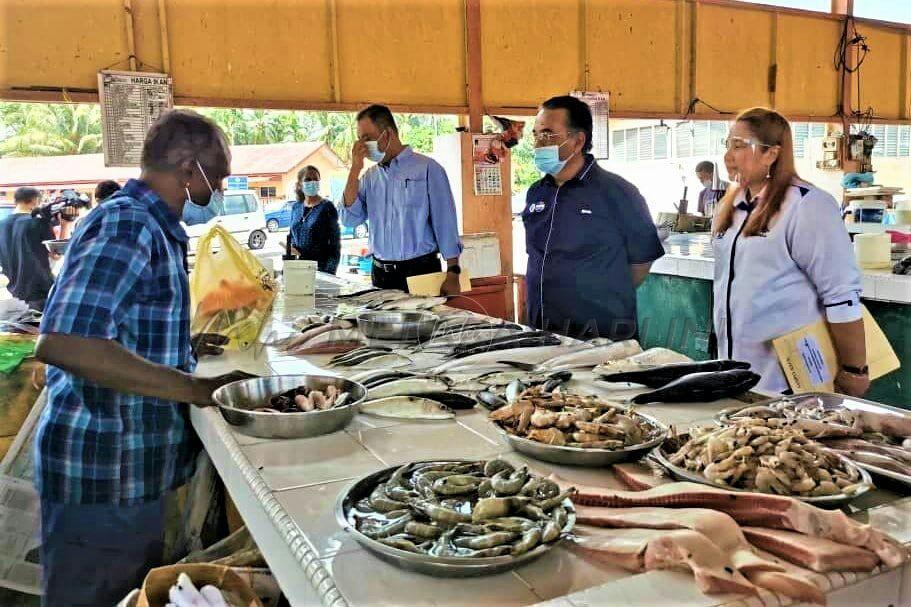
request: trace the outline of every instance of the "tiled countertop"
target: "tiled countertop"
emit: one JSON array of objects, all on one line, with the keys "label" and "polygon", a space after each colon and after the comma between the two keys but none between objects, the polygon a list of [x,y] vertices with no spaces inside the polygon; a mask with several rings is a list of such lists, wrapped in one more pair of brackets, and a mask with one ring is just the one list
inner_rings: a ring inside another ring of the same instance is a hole
[{"label": "tiled countertop", "polygon": [[[653,264],[651,271],[653,273],[709,280],[713,280],[715,263],[710,243],[710,237],[706,234],[674,234],[665,243],[666,255]],[[911,276],[892,275],[889,270],[863,270],[863,297],[867,299],[900,303],[911,303]]]},{"label": "tiled countertop", "polygon": [[[791,603],[769,593],[754,597],[700,594],[688,573],[665,571],[631,574],[618,568],[591,563],[564,546],[514,571],[493,576],[465,579],[437,578],[401,570],[364,551],[337,523],[334,511],[337,496],[356,479],[373,471],[412,460],[447,458],[489,458],[501,456],[545,474],[555,472],[575,483],[616,484],[604,470],[559,466],[525,458],[509,449],[481,411],[459,411],[455,422],[401,422],[358,415],[343,432],[310,439],[276,440],[253,438],[235,433],[215,409],[192,409],[192,421],[241,514],[292,605],[369,606],[427,605],[440,606],[473,605],[522,606],[542,603],[559,607],[672,605],[676,607],[783,606]],[[901,605],[903,591],[911,595],[911,586],[901,584],[905,569],[869,574],[833,574],[819,580],[829,591],[829,605]],[[259,351],[233,353],[200,362],[200,373],[211,376],[237,367],[255,374],[317,372],[325,357],[308,360],[284,357],[267,347]],[[870,520],[906,543],[911,543],[911,500],[895,501],[896,495],[877,491],[866,500],[865,507],[884,504],[871,511]],[[710,423],[711,415],[734,401],[723,401],[711,404],[646,406],[640,409],[672,424]],[[312,308],[321,298],[291,298],[276,303],[272,330],[288,331],[287,322]],[[583,385],[593,393],[603,389],[583,380]],[[610,392],[612,398],[625,398],[633,393]],[[331,289],[322,276],[320,288]]]}]

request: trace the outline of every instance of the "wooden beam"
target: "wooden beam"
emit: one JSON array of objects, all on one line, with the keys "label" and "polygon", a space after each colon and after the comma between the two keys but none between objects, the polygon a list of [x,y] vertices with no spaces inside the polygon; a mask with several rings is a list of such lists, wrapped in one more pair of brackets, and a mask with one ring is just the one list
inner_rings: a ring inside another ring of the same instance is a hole
[{"label": "wooden beam", "polygon": [[333,102],[338,103],[341,99],[339,58],[338,37],[337,6],[337,0],[327,0],[329,21],[327,29],[328,30],[330,49],[329,61],[330,79],[330,89]]},{"label": "wooden beam", "polygon": [[165,0],[158,0],[157,4],[160,38],[161,52],[162,68],[164,73],[170,73],[170,57],[169,38]]},{"label": "wooden beam", "polygon": [[480,0],[465,0],[466,22],[466,50],[467,88],[469,127],[471,132],[478,133],[483,132],[483,114],[484,116],[482,81],[482,60],[481,19]]},{"label": "wooden beam", "polygon": [[579,55],[580,77],[578,82],[579,90],[584,91],[590,91],[590,81],[589,48],[587,20],[587,0],[579,0],[578,10],[579,44]]},{"label": "wooden beam", "polygon": [[906,34],[903,38],[901,69],[902,79],[900,112],[903,119],[911,119],[911,74],[908,73],[911,71],[911,34]]},{"label": "wooden beam", "polygon": [[129,66],[131,71],[137,71],[137,62],[134,32],[134,26],[132,4],[132,0],[123,0],[123,6],[125,13],[125,24],[127,39]]}]

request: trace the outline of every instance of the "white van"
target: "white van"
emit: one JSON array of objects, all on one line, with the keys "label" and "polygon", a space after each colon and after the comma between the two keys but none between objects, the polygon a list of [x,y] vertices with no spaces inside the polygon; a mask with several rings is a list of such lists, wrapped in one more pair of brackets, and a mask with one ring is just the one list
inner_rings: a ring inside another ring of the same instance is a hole
[{"label": "white van", "polygon": [[191,253],[195,252],[199,238],[215,225],[220,225],[229,231],[239,243],[245,244],[252,250],[262,249],[267,242],[265,214],[261,203],[255,191],[251,190],[229,190],[224,192],[224,212],[205,223],[185,227],[187,233],[190,238],[189,249]]}]

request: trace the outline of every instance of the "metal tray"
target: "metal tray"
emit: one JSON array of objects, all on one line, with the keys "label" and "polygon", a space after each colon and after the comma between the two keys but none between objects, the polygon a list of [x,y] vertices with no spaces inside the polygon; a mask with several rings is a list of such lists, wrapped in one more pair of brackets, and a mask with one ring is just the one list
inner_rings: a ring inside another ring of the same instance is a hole
[{"label": "metal tray", "polygon": [[[349,424],[358,410],[358,406],[366,397],[366,390],[361,384],[339,377],[315,375],[283,375],[255,378],[233,382],[220,388],[213,393],[213,399],[218,405],[226,421],[242,434],[264,438],[308,438],[339,431]],[[317,411],[294,413],[266,413],[249,410],[262,406],[273,396],[301,386],[306,386],[312,390],[324,390],[329,384],[350,395],[348,404],[330,409]]]},{"label": "metal tray", "polygon": [[539,460],[557,464],[590,467],[598,467],[607,466],[612,464],[639,460],[650,451],[663,443],[667,436],[668,427],[653,417],[637,412],[633,414],[643,418],[653,427],[657,429],[657,436],[645,442],[620,449],[589,449],[573,447],[550,445],[507,433],[497,422],[492,422],[496,427],[509,445],[519,452]]},{"label": "metal tray", "polygon": [[[497,574],[520,566],[538,558],[548,552],[564,540],[575,524],[576,516],[570,498],[563,502],[568,511],[568,520],[559,539],[549,544],[541,545],[518,557],[507,556],[480,558],[438,557],[410,552],[388,546],[372,539],[357,530],[354,524],[347,516],[351,506],[361,499],[370,495],[376,485],[388,479],[400,466],[393,466],[362,477],[340,494],[335,507],[336,518],[341,527],[352,535],[358,543],[381,559],[403,569],[429,575],[444,577],[472,577]],[[467,463],[476,460],[427,460],[413,463]]]},{"label": "metal tray", "polygon": [[433,334],[439,319],[436,315],[423,311],[369,311],[358,314],[356,318],[358,329],[367,337],[373,339],[406,342],[419,342],[429,339]]},{"label": "metal tray", "polygon": [[[860,481],[866,484],[863,488],[853,495],[841,494],[830,496],[811,497],[793,496],[787,496],[819,507],[832,509],[838,508],[847,504],[874,488],[870,474],[852,461],[839,454],[835,453],[843,462],[847,468],[855,469],[859,475]],[[664,468],[677,480],[694,482],[731,491],[749,493],[760,493],[755,491],[719,485],[708,480],[703,475],[672,464],[662,447],[654,449],[650,456]],[[687,436],[686,433],[678,436]]]},{"label": "metal tray", "polygon": [[[819,398],[824,408],[834,410],[843,408],[868,410],[880,413],[888,413],[906,416],[911,415],[911,411],[859,398],[836,394],[820,392],[812,392],[786,397],[769,399],[762,402],[727,408],[718,412],[712,419],[719,425],[729,425],[731,415],[742,409],[749,407],[766,405],[785,400],[796,403],[813,398]],[[855,462],[845,455],[853,463],[860,468],[882,477],[890,479],[911,487],[911,476],[880,468],[874,465],[862,462]],[[820,443],[825,444],[824,438]]]}]

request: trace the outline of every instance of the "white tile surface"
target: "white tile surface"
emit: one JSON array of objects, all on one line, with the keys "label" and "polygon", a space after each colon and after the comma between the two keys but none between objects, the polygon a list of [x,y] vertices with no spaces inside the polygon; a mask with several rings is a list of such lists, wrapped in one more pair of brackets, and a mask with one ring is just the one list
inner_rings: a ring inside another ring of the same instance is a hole
[{"label": "white tile surface", "polygon": [[530,605],[539,602],[538,598],[515,574],[507,573],[490,576],[457,579],[434,577],[400,569],[363,550],[358,550],[322,560],[324,564],[330,571],[338,588],[351,605],[360,605],[372,607],[480,607],[484,606],[501,607]]},{"label": "white tile surface", "polygon": [[358,432],[358,438],[369,451],[388,465],[395,465],[413,461],[432,459],[482,459],[495,456],[499,446],[453,421],[410,423]]},{"label": "white tile surface", "polygon": [[911,303],[911,276],[880,276],[875,279],[876,281],[875,291],[877,300],[893,301],[903,303]]},{"label": "white tile surface", "polygon": [[259,443],[243,448],[244,453],[261,475],[271,489],[280,490],[359,477],[382,468],[384,464],[345,432],[337,432],[332,434],[306,439],[287,440],[278,442]]},{"label": "white tile surface", "polygon": [[351,479],[308,487],[277,492],[275,496],[286,512],[291,516],[310,542],[321,558],[356,550],[360,547],[341,526],[336,519],[335,507],[339,494],[352,484]]},{"label": "white tile surface", "polygon": [[895,607],[906,604],[899,601],[901,588],[901,572],[897,569],[884,574],[861,581],[834,591],[828,594],[828,601],[829,607]]},{"label": "white tile surface", "polygon": [[703,595],[693,582],[692,575],[688,573],[675,571],[654,571],[640,574],[631,575],[608,584],[570,595],[568,598],[575,607],[604,607],[611,606],[634,607],[714,607],[737,601],[741,601],[743,597],[736,595]]},{"label": "white tile surface", "polygon": [[627,577],[629,573],[619,568],[600,564],[580,556],[568,546],[561,546],[529,564],[516,570],[516,574],[525,581],[535,594],[543,599],[553,599],[566,596]]}]

